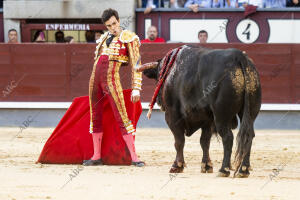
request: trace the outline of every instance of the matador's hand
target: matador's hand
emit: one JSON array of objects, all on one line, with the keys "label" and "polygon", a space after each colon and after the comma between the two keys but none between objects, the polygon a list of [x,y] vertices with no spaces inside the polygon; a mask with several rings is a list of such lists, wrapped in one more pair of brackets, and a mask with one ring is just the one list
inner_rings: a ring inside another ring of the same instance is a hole
[{"label": "matador's hand", "polygon": [[133,91],[132,89],[131,97],[131,101],[134,103],[138,102],[140,99],[140,91],[135,89]]}]

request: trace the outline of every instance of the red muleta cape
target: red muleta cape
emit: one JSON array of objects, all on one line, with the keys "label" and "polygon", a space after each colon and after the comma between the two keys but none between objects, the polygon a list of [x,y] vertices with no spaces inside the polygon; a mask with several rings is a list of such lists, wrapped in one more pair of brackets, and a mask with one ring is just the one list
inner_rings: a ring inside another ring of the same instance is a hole
[{"label": "red muleta cape", "polygon": [[[54,164],[81,164],[83,160],[87,160],[91,158],[93,154],[93,147],[92,136],[89,132],[90,115],[89,100],[88,96],[74,98],[74,99],[71,105],[45,144],[37,162],[37,163]],[[113,165],[131,165],[131,157],[120,131],[118,123],[116,122],[107,97],[106,96],[100,101],[103,105],[103,128],[104,132],[103,136],[101,153],[102,159],[104,164]],[[129,117],[135,128],[142,111],[141,102],[133,103],[131,101],[131,89],[123,91],[126,108]]]}]

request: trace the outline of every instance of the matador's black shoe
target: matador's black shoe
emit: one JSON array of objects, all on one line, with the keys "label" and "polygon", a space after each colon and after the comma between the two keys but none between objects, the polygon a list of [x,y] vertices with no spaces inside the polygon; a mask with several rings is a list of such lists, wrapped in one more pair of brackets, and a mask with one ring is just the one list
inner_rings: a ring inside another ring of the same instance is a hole
[{"label": "matador's black shoe", "polygon": [[103,165],[102,159],[101,158],[97,160],[90,160],[92,159],[88,160],[84,160],[83,163],[84,166],[92,166]]},{"label": "matador's black shoe", "polygon": [[132,161],[131,165],[133,165],[137,167],[141,167],[145,166],[145,162],[141,161],[134,162]]}]

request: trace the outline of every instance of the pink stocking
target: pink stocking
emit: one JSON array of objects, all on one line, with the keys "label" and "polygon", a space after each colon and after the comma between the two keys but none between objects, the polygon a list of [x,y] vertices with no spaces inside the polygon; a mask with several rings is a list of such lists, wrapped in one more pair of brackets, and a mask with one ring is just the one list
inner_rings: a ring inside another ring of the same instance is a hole
[{"label": "pink stocking", "polygon": [[99,132],[95,133],[92,133],[93,142],[94,152],[93,156],[92,156],[91,160],[97,160],[101,158],[101,146],[103,134],[103,132]]},{"label": "pink stocking", "polygon": [[138,162],[139,160],[135,151],[134,141],[133,136],[132,134],[125,134],[127,135],[123,135],[124,140],[129,150],[131,157],[132,161],[134,162]]}]

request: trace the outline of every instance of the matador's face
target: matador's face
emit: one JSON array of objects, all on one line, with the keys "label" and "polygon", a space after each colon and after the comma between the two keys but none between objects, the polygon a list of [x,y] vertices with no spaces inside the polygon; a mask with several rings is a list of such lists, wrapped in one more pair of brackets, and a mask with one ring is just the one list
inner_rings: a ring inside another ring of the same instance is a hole
[{"label": "matador's face", "polygon": [[120,21],[115,18],[117,17],[113,16],[111,18],[104,23],[110,33],[116,36],[120,34],[121,30],[120,25]]}]

